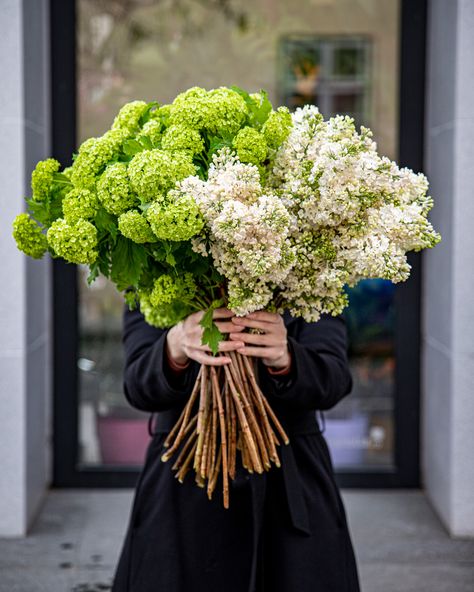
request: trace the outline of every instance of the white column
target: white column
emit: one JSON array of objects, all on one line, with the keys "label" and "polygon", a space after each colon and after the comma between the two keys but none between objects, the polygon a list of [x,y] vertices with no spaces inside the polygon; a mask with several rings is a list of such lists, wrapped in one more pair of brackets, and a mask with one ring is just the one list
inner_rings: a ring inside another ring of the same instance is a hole
[{"label": "white column", "polygon": [[18,252],[11,236],[11,223],[15,215],[24,209],[24,196],[29,194],[30,173],[36,161],[49,155],[49,55],[48,0],[1,0],[0,8],[0,155],[0,306],[0,536],[23,536],[39,508],[49,481],[50,469],[51,380],[50,337],[50,261],[31,261]]},{"label": "white column", "polygon": [[474,536],[474,228],[474,2],[470,0],[429,0],[427,74],[426,169],[435,203],[430,217],[442,236],[442,242],[432,250],[424,254],[423,286],[423,407],[422,446],[424,481],[429,498],[451,534],[455,536]]}]

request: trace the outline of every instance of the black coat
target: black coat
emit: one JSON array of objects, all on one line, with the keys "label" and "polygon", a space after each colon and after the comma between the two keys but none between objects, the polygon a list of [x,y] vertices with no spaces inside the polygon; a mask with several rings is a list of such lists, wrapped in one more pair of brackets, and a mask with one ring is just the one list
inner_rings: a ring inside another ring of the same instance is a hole
[{"label": "black coat", "polygon": [[258,365],[259,383],[290,438],[290,444],[278,447],[283,465],[262,474],[248,474],[238,462],[235,480],[229,483],[230,509],[223,509],[219,479],[212,501],[208,500],[206,490],[196,486],[192,472],[180,485],[171,469],[174,459],[164,463],[160,460],[166,433],[171,429],[190,394],[199,366],[194,360],[182,375],[174,375],[167,365],[164,347],[167,331],[147,326],[140,312],[124,312],[125,395],[131,406],[150,412],[157,412],[156,427],[136,489],[129,525],[114,579],[112,592],[357,592],[359,588],[357,570],[343,505],[335,480],[327,444],[319,429],[315,411],[329,409],[351,391],[352,379],[348,366],[346,329],[343,318],[325,315],[315,324],[284,315],[293,362],[291,373],[285,377],[270,376],[262,363]]}]

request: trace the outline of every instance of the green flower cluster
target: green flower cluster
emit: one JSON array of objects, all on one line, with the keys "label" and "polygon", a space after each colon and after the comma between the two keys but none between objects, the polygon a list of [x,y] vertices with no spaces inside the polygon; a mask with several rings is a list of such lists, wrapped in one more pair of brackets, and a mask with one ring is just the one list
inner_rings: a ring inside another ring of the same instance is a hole
[{"label": "green flower cluster", "polygon": [[257,130],[251,127],[245,127],[240,129],[233,141],[233,145],[241,162],[258,165],[265,160],[268,151],[266,142],[264,136]]},{"label": "green flower cluster", "polygon": [[153,287],[149,295],[150,304],[154,307],[171,304],[176,301],[191,301],[196,292],[196,284],[191,273],[187,272],[182,275],[173,277],[168,274],[163,274],[154,280]]},{"label": "green flower cluster", "polygon": [[292,120],[291,115],[287,107],[279,107],[276,111],[272,111],[269,115],[262,128],[262,133],[268,146],[273,149],[277,149],[287,138],[292,128]]},{"label": "green flower cluster", "polygon": [[150,115],[151,119],[156,119],[160,121],[166,127],[170,125],[169,121],[170,117],[171,109],[171,104],[163,104],[158,108],[152,111],[151,111]]},{"label": "green flower cluster", "polygon": [[56,160],[52,158],[48,158],[47,160],[39,161],[32,173],[31,179],[32,197],[34,201],[43,202],[47,200],[53,188],[54,173],[59,171],[60,163]]},{"label": "green flower cluster", "polygon": [[176,182],[195,174],[196,168],[192,161],[192,157],[189,152],[181,151],[170,152],[159,149],[154,149],[139,152],[132,159],[129,164],[128,173],[132,189],[139,197],[143,202],[162,200],[165,193],[174,186]]},{"label": "green flower cluster", "polygon": [[126,131],[129,136],[134,135],[139,130],[141,118],[148,106],[146,102],[139,100],[127,103],[123,106],[115,118],[112,127],[113,130],[120,129]]},{"label": "green flower cluster", "polygon": [[156,238],[151,229],[150,225],[143,215],[138,210],[130,210],[120,215],[118,219],[118,228],[122,235],[136,243],[156,242]]},{"label": "green flower cluster", "polygon": [[98,175],[100,175],[108,162],[118,155],[121,149],[123,143],[127,136],[127,132],[121,129],[114,129],[107,132],[102,136],[98,138],[91,138],[85,141],[81,146],[78,154],[72,166],[71,180],[75,187],[83,188],[93,190],[96,184]]},{"label": "green flower cluster", "polygon": [[204,148],[204,143],[199,131],[181,124],[175,124],[166,129],[162,139],[162,148],[168,150],[189,150],[193,155],[201,153]]},{"label": "green flower cluster", "polygon": [[146,135],[155,146],[161,138],[162,132],[162,124],[160,120],[156,119],[151,119],[145,123],[142,129],[142,133],[138,137],[138,139]]},{"label": "green flower cluster", "polygon": [[137,196],[132,192],[126,163],[121,162],[117,162],[107,166],[100,178],[97,185],[97,192],[99,200],[107,212],[116,215],[120,215],[138,203]]},{"label": "green flower cluster", "polygon": [[230,89],[222,87],[208,91],[199,87],[192,87],[175,98],[170,109],[170,125],[179,124],[199,130],[205,130],[212,134],[235,134],[243,124],[248,114],[247,106],[242,96],[238,93]]},{"label": "green flower cluster", "polygon": [[46,237],[41,231],[41,229],[37,223],[26,213],[22,213],[17,215],[13,222],[13,238],[15,239],[18,249],[32,258],[39,259],[43,256],[47,249],[47,242]]},{"label": "green flower cluster", "polygon": [[69,223],[65,220],[60,218],[54,221],[47,232],[47,240],[56,255],[71,263],[82,264],[92,264],[96,259],[98,255],[97,246],[97,231],[95,227],[91,222],[81,219],[74,223]]},{"label": "green flower cluster", "polygon": [[181,195],[177,200],[164,206],[158,202],[153,203],[148,209],[146,215],[154,234],[159,238],[164,240],[183,241],[188,240],[200,232],[204,225],[203,219],[197,204],[191,196]]},{"label": "green flower cluster", "polygon": [[171,327],[186,317],[191,311],[190,307],[184,304],[180,301],[174,301],[170,304],[164,304],[157,307],[152,305],[150,301],[150,293],[141,289],[138,296],[139,296],[140,311],[148,324],[156,327],[163,328]]},{"label": "green flower cluster", "polygon": [[81,219],[90,219],[94,217],[98,209],[98,203],[97,194],[86,189],[75,188],[67,193],[62,202],[63,217],[70,223],[74,223]]}]

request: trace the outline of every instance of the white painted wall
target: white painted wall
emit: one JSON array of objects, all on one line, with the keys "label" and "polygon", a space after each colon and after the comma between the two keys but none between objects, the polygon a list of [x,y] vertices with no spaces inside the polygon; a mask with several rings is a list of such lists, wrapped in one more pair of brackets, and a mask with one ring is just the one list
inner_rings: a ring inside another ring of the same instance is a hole
[{"label": "white painted wall", "polygon": [[453,536],[474,536],[474,230],[474,2],[470,0],[429,0],[427,84],[426,156],[425,167],[436,203],[430,217],[442,236],[442,242],[435,249],[424,253],[423,294],[423,405],[422,448],[424,481],[430,500]]},{"label": "white painted wall", "polygon": [[50,262],[29,260],[17,251],[11,235],[11,221],[24,207],[23,195],[28,195],[29,175],[36,161],[48,155],[49,147],[48,7],[48,0],[1,0],[0,6],[0,153],[0,286],[0,439],[0,536],[23,536],[40,506],[49,479],[50,469],[51,398],[50,393]]}]

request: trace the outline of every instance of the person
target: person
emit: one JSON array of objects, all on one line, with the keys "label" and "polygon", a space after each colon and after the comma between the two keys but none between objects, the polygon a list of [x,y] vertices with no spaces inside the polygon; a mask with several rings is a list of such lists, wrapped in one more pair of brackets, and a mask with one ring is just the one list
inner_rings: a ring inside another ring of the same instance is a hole
[{"label": "person", "polygon": [[[125,308],[123,338],[125,355],[124,393],[131,406],[151,413],[157,419],[136,488],[127,530],[113,580],[112,592],[359,592],[357,567],[344,507],[334,475],[329,451],[316,416],[316,410],[328,410],[350,393],[353,384],[347,357],[347,335],[344,317],[323,314],[317,322],[309,323],[286,312],[282,315],[261,311],[238,318],[225,308],[214,311],[215,322],[227,339],[220,344],[221,356],[213,356],[208,347],[201,344],[201,312],[194,313],[170,329],[161,330],[148,325],[139,311]],[[224,509],[218,485],[210,501],[205,490],[197,486],[190,471],[181,484],[175,477],[170,462],[161,461],[166,437],[178,418],[190,394],[201,363],[216,366],[230,363],[229,350],[256,358],[259,385],[289,436],[290,444],[278,446],[282,465],[259,474],[247,472],[237,457],[236,476],[229,484],[230,508]],[[244,331],[248,328],[259,329],[259,333]]]}]

